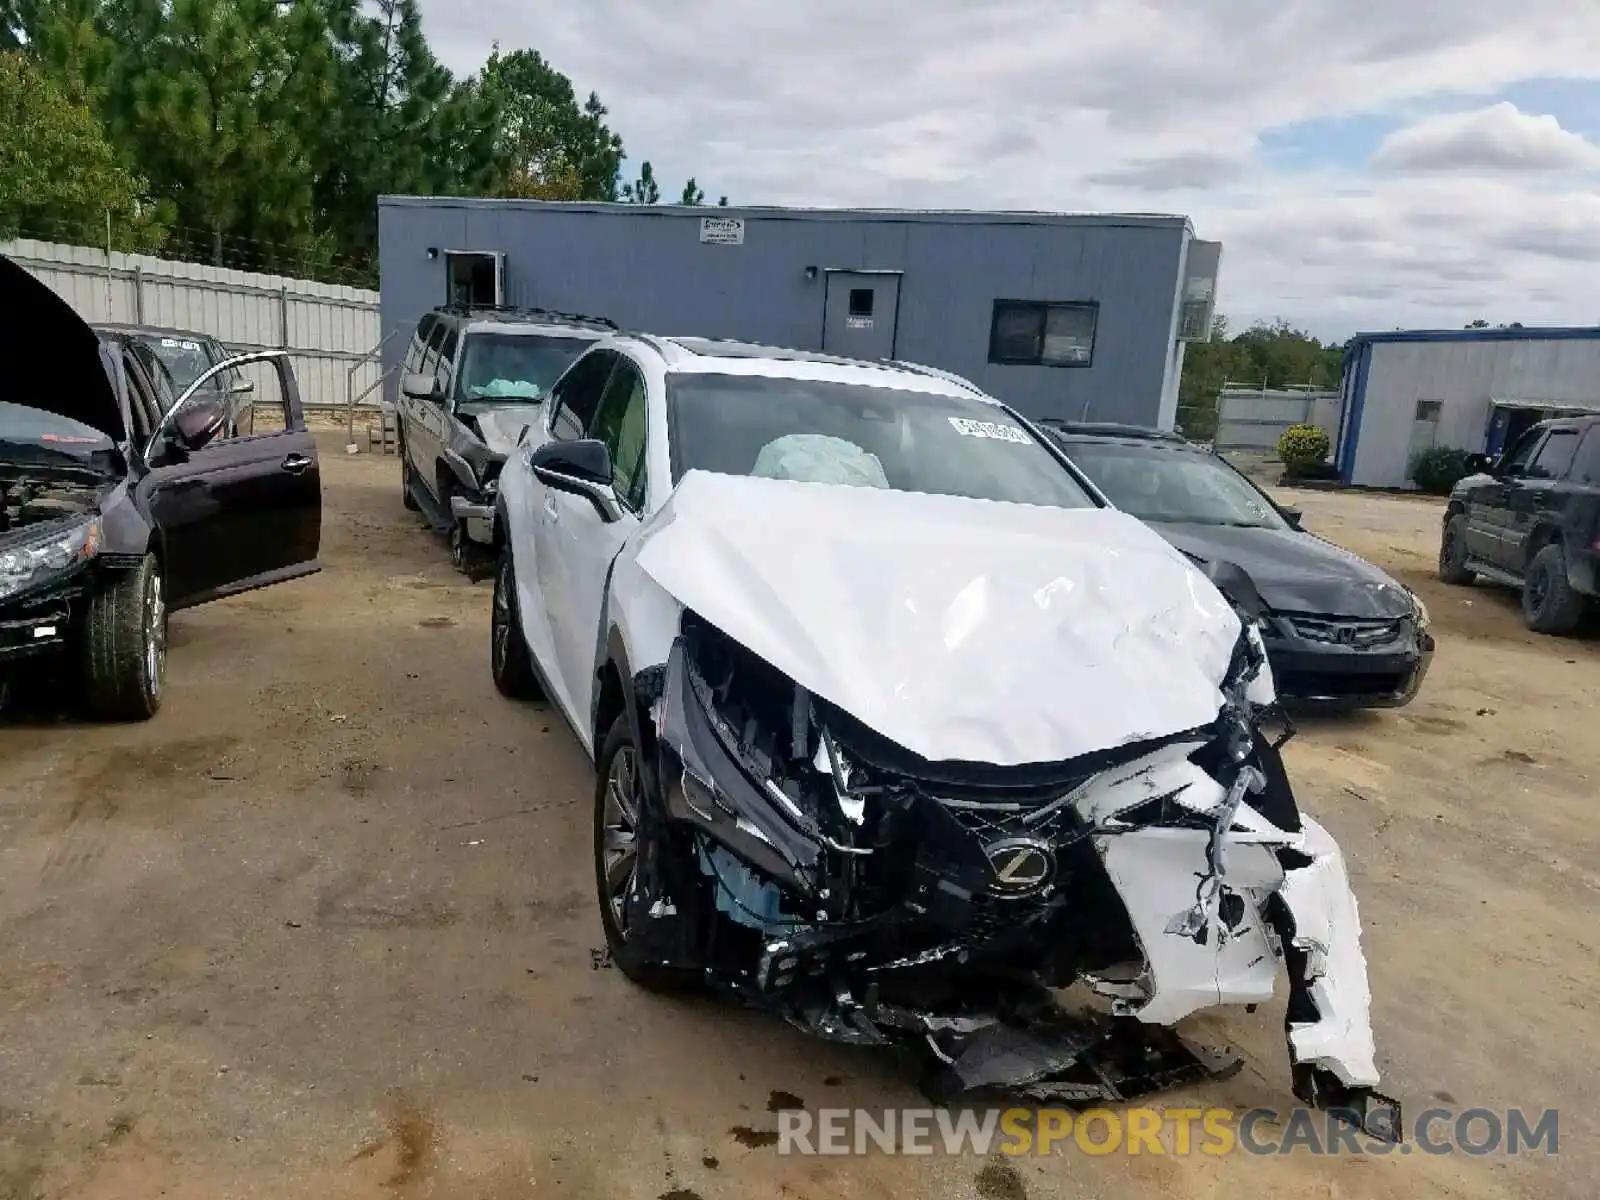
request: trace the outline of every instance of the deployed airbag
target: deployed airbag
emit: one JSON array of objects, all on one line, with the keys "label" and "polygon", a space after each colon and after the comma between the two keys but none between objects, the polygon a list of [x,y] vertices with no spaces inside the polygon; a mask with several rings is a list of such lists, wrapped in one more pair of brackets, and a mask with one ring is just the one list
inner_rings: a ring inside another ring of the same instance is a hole
[{"label": "deployed airbag", "polygon": [[887,488],[888,483],[879,458],[847,440],[816,434],[791,434],[776,439],[764,446],[758,456],[752,472],[757,477],[807,482]]}]

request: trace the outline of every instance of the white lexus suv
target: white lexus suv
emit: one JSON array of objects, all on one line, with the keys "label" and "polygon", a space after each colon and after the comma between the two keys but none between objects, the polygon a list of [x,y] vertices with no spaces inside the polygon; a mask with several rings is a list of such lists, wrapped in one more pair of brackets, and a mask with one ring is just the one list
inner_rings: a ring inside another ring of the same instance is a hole
[{"label": "white lexus suv", "polygon": [[[1112,509],[1029,422],[962,379],[909,364],[861,362],[732,342],[617,334],[598,341],[563,374],[500,476],[490,665],[502,694],[552,702],[597,764],[593,843],[597,902],[610,956],[629,978],[650,987],[696,982],[759,1005],[820,1036],[864,1044],[905,1043],[926,1052],[930,1095],[1004,1085],[1040,1100],[1115,1100],[1238,1066],[1236,1054],[1186,1041],[1171,1027],[1199,1009],[1264,1002],[1287,967],[1292,1085],[1302,1100],[1346,1113],[1376,1136],[1397,1136],[1397,1107],[1379,1094],[1358,913],[1336,842],[1297,806],[1279,754],[1273,688],[1247,586],[1202,571],[1136,518]],[[1109,1001],[1110,1013],[1066,1012],[1053,993],[1080,979]]]}]

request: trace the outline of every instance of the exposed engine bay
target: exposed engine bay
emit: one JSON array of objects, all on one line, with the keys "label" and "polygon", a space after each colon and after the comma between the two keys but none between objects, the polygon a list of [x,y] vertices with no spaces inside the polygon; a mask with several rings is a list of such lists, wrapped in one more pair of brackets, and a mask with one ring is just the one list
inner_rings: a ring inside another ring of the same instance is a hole
[{"label": "exposed engine bay", "polygon": [[97,511],[105,482],[91,483],[70,473],[57,473],[42,471],[21,472],[0,466],[0,535],[20,530],[36,523],[87,516]]},{"label": "exposed engine bay", "polygon": [[[928,1057],[927,1091],[942,1100],[976,1089],[1002,1088],[1041,1101],[1116,1101],[1239,1069],[1239,1057],[1182,1039],[1171,1027],[1197,1010],[1270,1000],[1281,960],[1291,976],[1288,1034],[1295,1092],[1303,1101],[1339,1111],[1376,1137],[1398,1137],[1399,1106],[1378,1094],[1357,915],[1334,840],[1298,810],[1278,750],[1293,728],[1268,741],[1250,686],[1266,668],[1260,637],[1245,623],[1212,725],[1059,763],[1007,767],[921,760],[800,686],[690,610],[666,663],[636,677],[641,708],[650,714],[646,795],[622,922],[658,967],[699,977],[822,1037],[859,1044],[912,1044]],[[1081,981],[1106,1002],[1109,1012],[1068,1011],[1053,993]]]}]

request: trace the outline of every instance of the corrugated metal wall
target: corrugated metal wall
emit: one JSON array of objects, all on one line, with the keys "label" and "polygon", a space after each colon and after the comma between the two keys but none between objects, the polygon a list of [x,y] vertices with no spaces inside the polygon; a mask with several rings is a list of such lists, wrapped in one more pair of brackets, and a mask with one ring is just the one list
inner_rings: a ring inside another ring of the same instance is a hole
[{"label": "corrugated metal wall", "polygon": [[[344,406],[353,365],[357,393],[377,380],[380,368],[376,360],[361,361],[380,341],[377,292],[286,277],[242,272],[202,265],[31,240],[18,240],[0,247],[0,251],[46,283],[88,321],[155,325],[206,333],[237,350],[289,348],[304,402],[316,406]],[[380,395],[374,390],[364,402],[375,406]]]},{"label": "corrugated metal wall", "polygon": [[[955,371],[1031,416],[1155,423],[1175,399],[1173,335],[1187,232],[1184,219],[967,213],[939,214],[656,206],[553,205],[527,201],[382,197],[379,203],[380,273],[387,363],[399,361],[420,315],[446,299],[448,251],[502,251],[507,302],[606,315],[627,328],[659,334],[738,338],[807,350],[822,348],[828,270],[901,271],[895,356]],[[1091,366],[1069,368],[988,362],[993,305],[997,299],[1096,302],[1100,306]],[[700,240],[700,221],[705,216],[744,218],[745,238],[739,245],[707,245]]]},{"label": "corrugated metal wall", "polygon": [[1225,387],[1219,397],[1217,430],[1213,444],[1218,451],[1234,451],[1272,455],[1283,432],[1295,424],[1312,424],[1324,430],[1332,443],[1338,436],[1342,406],[1342,395],[1336,391],[1289,390],[1274,389],[1266,390]]},{"label": "corrugated metal wall", "polygon": [[1436,401],[1440,407],[1434,445],[1483,450],[1493,400],[1511,400],[1600,410],[1600,334],[1580,337],[1544,337],[1415,341],[1373,340],[1350,483],[1394,488],[1408,484],[1419,401]]}]

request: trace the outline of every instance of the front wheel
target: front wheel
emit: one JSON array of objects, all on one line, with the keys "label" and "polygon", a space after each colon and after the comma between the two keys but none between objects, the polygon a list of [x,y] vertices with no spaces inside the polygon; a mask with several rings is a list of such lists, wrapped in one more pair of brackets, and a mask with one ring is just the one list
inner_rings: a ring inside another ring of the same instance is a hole
[{"label": "front wheel", "polygon": [[[644,905],[634,903],[634,893],[643,888],[646,901],[659,892],[648,881],[660,878],[667,865],[660,859],[670,851],[670,842],[653,831],[647,812],[641,757],[626,712],[616,717],[601,744],[596,763],[597,773],[594,813],[594,869],[603,930],[610,958],[631,982],[655,992],[689,987],[695,977],[692,970],[650,961],[629,918]],[[692,921],[692,915],[657,899],[651,908],[652,920],[669,917]]]},{"label": "front wheel", "polygon": [[527,700],[542,700],[543,693],[532,665],[532,658],[523,633],[516,593],[513,557],[508,540],[501,548],[495,576],[491,608],[491,672],[498,691],[509,698]]},{"label": "front wheel", "polygon": [[409,461],[407,447],[402,437],[396,441],[400,461],[401,477],[402,502],[405,509],[413,512],[420,511],[413,490],[413,473]]},{"label": "front wheel", "polygon": [[155,556],[147,554],[136,569],[110,578],[107,585],[90,598],[82,630],[82,675],[86,705],[93,715],[103,719],[127,721],[149,720],[159,710],[162,701],[167,648],[167,613],[162,574]]},{"label": "front wheel", "polygon": [[1466,516],[1457,512],[1446,524],[1442,534],[1438,568],[1439,577],[1443,583],[1459,586],[1471,585],[1475,580],[1477,575],[1467,567]]}]

